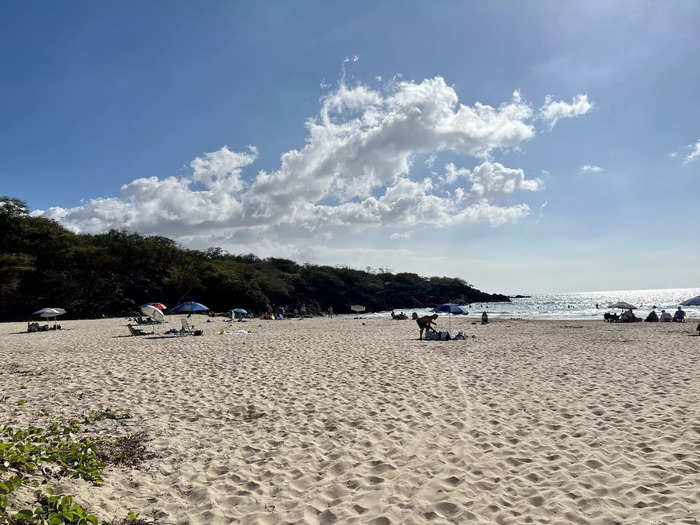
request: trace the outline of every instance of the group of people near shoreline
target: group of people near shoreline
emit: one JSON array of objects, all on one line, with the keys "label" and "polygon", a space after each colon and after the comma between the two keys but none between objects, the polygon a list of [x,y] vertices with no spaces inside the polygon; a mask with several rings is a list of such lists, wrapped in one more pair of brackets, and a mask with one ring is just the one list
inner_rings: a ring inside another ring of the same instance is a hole
[{"label": "group of people near shoreline", "polygon": [[[665,310],[661,310],[661,314],[656,313],[654,308],[643,321],[647,322],[685,322],[686,312],[679,306],[673,316]],[[641,322],[642,318],[635,316],[631,308],[619,316],[614,313],[604,313],[604,320],[607,322],[620,322],[624,323],[635,322]]]},{"label": "group of people near shoreline", "polygon": [[[300,321],[306,317],[311,317],[315,314],[309,314],[305,303],[304,303],[290,311],[287,307],[281,306],[275,309],[271,305],[267,305],[266,310],[260,317],[260,319],[267,320],[278,320],[290,318],[298,318]],[[333,306],[329,306],[325,314],[329,318],[335,316]],[[321,312],[315,315],[325,315]]]}]

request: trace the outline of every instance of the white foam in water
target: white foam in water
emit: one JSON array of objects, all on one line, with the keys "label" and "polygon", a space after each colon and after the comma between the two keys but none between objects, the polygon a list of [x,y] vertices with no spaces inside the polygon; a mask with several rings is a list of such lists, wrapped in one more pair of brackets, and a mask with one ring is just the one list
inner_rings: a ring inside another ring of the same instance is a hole
[{"label": "white foam in water", "polygon": [[[479,318],[484,310],[493,318],[510,318],[552,320],[581,320],[602,319],[605,312],[612,311],[607,306],[619,301],[625,301],[638,307],[634,314],[644,319],[654,306],[659,314],[662,308],[673,313],[681,302],[700,294],[700,288],[684,288],[678,289],[631,290],[587,292],[559,294],[535,295],[529,298],[512,299],[510,303],[474,303],[470,305],[463,305],[469,312],[468,317]],[[423,308],[407,308],[397,307],[393,310],[397,313],[403,312],[410,316],[413,311],[420,316],[430,314],[433,306]],[[689,318],[700,318],[700,307],[683,307]],[[390,311],[359,314],[363,317],[389,317]],[[614,310],[619,314],[622,310]]]}]

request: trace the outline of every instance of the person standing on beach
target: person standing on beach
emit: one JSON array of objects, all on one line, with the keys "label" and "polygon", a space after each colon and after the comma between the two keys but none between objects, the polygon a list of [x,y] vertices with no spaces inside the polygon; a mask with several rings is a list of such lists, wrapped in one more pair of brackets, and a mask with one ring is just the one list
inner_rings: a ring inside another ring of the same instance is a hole
[{"label": "person standing on beach", "polygon": [[417,319],[416,320],[420,330],[420,335],[419,337],[421,341],[424,333],[422,332],[431,330],[436,331],[433,326],[438,316],[437,314],[434,314],[430,316],[424,316]]},{"label": "person standing on beach", "polygon": [[306,307],[305,303],[302,303],[302,304],[299,311],[300,316],[299,319],[302,320],[306,315]]},{"label": "person standing on beach", "polygon": [[333,317],[334,313],[333,307],[331,306],[329,306],[328,311],[328,317],[331,318]]}]

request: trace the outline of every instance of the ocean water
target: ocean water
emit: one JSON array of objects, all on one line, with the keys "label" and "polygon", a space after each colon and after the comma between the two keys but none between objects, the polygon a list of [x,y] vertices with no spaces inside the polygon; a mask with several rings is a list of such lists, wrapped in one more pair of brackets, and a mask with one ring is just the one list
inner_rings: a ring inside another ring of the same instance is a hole
[{"label": "ocean water", "polygon": [[[644,319],[654,306],[659,314],[662,308],[673,313],[681,302],[700,294],[700,288],[684,288],[678,289],[627,290],[535,295],[531,297],[512,299],[510,303],[474,303],[470,305],[463,305],[468,311],[468,317],[479,318],[484,310],[493,318],[511,318],[549,320],[585,320],[602,319],[605,312],[612,311],[607,306],[619,301],[625,301],[638,307],[634,314]],[[426,316],[434,305],[421,309],[397,307],[394,311],[398,313],[403,312],[410,316],[413,311]],[[700,307],[683,307],[689,318],[700,318]],[[382,317],[389,316],[390,312],[360,313],[364,317]],[[615,311],[621,314],[621,309]]]}]

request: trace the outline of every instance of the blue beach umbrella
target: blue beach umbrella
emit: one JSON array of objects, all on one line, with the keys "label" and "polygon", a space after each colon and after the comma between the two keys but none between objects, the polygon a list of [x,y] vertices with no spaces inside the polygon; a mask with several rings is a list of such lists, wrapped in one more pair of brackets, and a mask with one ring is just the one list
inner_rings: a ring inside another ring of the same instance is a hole
[{"label": "blue beach umbrella", "polygon": [[185,313],[192,313],[208,311],[209,308],[199,303],[191,301],[189,301],[181,304],[170,310],[170,313],[176,313],[174,314]]},{"label": "blue beach umbrella", "polygon": [[246,310],[242,308],[236,308],[231,311],[231,315],[232,319],[235,318],[241,318],[249,313]]},{"label": "blue beach umbrella", "polygon": [[700,295],[695,297],[687,300],[680,303],[682,306],[700,306]]},{"label": "blue beach umbrella", "polygon": [[462,314],[466,315],[468,312],[463,308],[453,303],[447,303],[436,306],[433,310],[433,312],[440,313],[448,313],[448,331],[451,330],[451,315],[456,314]]},{"label": "blue beach umbrella", "polygon": [[457,315],[462,314],[466,314],[468,313],[465,309],[460,306],[453,303],[447,303],[436,306],[433,310],[433,312],[442,313],[456,314]]}]

